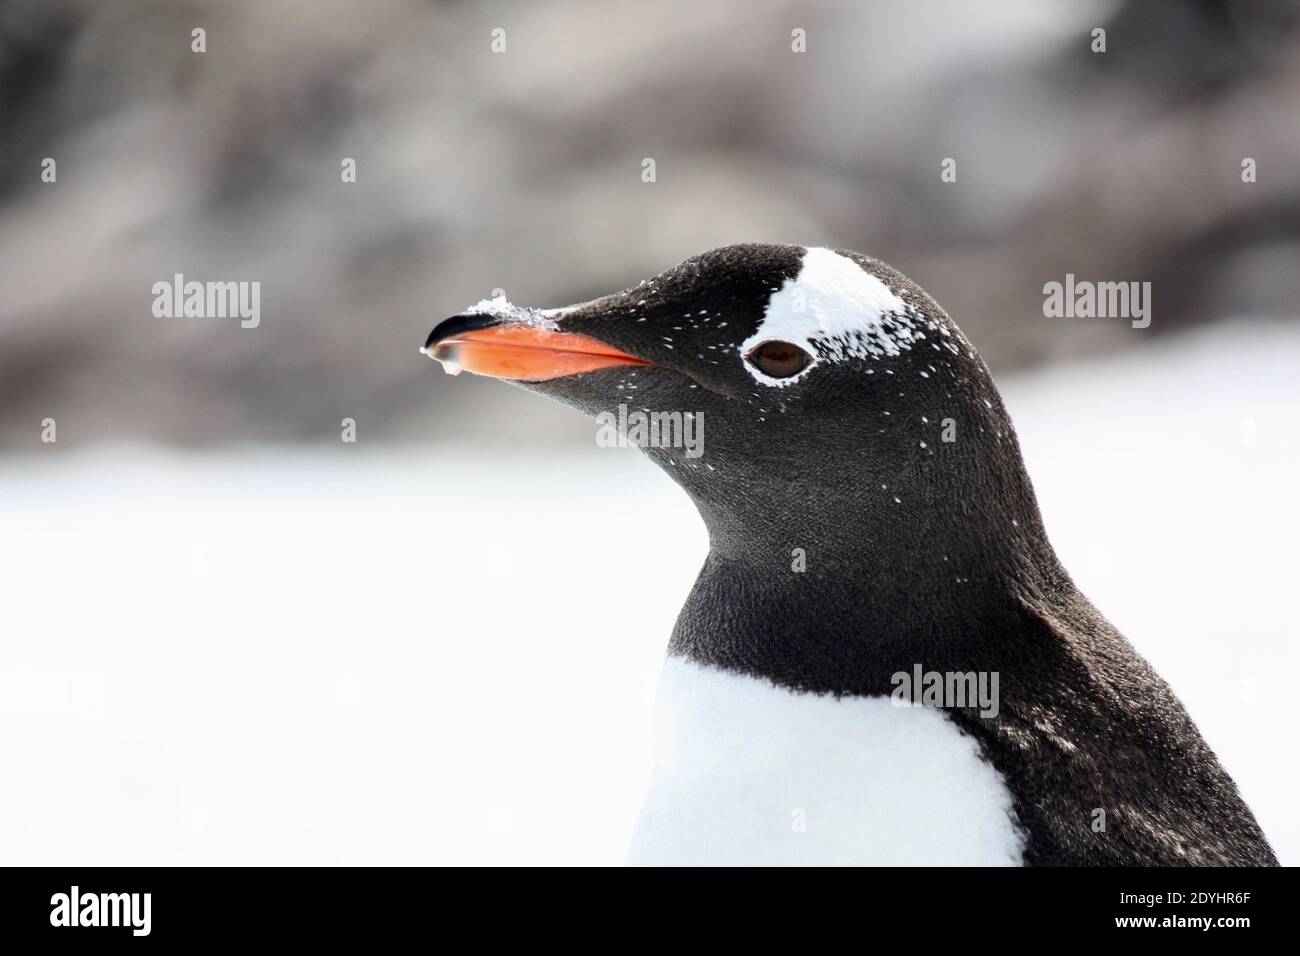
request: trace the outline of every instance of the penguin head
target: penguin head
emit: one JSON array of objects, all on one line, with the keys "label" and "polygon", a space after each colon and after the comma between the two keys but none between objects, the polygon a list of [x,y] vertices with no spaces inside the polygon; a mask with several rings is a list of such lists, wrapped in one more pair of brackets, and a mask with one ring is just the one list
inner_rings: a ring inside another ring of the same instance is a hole
[{"label": "penguin head", "polygon": [[986,366],[947,315],[922,289],[890,266],[854,252],[788,245],[740,244],[705,252],[625,291],[561,309],[520,309],[501,299],[485,302],[434,327],[423,350],[454,372],[460,369],[505,379],[596,416],[601,428],[619,428],[691,494],[712,530],[721,525],[739,532],[782,523],[776,515],[800,521],[798,501],[827,521],[843,523],[843,508],[918,509],[937,493],[949,496],[997,483],[1009,449],[1016,469],[1021,468],[1013,432]]}]

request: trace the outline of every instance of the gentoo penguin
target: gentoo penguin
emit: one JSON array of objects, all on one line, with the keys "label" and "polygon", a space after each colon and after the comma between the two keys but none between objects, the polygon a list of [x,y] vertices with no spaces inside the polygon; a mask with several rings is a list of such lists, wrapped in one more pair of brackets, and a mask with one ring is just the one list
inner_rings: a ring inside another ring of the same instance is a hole
[{"label": "gentoo penguin", "polygon": [[884,263],[850,251],[747,243],[700,254],[627,291],[562,309],[532,310],[488,300],[435,326],[423,349],[448,367],[507,379],[598,416],[630,410],[701,415],[706,439],[696,451],[664,441],[643,450],[690,495],[709,530],[710,551],[671,636],[658,699],[655,774],[633,840],[632,863],[698,864],[1263,865],[1277,862],[1249,807],[1168,686],[1075,587],[1048,542],[1011,422],[985,363],[947,315],[918,285]]}]

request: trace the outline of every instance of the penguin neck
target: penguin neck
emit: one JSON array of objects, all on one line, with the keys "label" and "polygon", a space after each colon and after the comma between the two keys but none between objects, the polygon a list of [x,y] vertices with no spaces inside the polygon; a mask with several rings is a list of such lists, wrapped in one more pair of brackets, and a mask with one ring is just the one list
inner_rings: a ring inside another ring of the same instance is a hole
[{"label": "penguin neck", "polygon": [[[959,659],[966,648],[1002,630],[1023,627],[1026,603],[1049,602],[1074,590],[1047,540],[1028,478],[1020,467],[994,478],[985,473],[976,498],[930,493],[921,488],[866,494],[831,494],[820,499],[853,503],[838,511],[813,509],[792,514],[777,508],[765,509],[762,520],[717,510],[697,500],[710,534],[710,553],[677,623],[668,651],[709,664],[762,675],[792,686],[823,691],[868,690],[878,674],[916,662],[938,666],[943,658]],[[845,687],[846,674],[855,675],[853,688]]]}]

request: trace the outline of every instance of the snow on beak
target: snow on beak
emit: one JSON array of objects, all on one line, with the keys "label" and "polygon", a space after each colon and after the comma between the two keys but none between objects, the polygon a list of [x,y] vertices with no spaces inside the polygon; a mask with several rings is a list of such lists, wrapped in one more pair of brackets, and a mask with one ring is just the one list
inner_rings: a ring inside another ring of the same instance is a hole
[{"label": "snow on beak", "polygon": [[587,336],[532,324],[505,320],[490,314],[470,313],[445,319],[432,330],[422,351],[441,363],[449,374],[459,374],[461,370],[494,378],[533,382],[580,374],[618,366],[646,366],[651,364]]}]

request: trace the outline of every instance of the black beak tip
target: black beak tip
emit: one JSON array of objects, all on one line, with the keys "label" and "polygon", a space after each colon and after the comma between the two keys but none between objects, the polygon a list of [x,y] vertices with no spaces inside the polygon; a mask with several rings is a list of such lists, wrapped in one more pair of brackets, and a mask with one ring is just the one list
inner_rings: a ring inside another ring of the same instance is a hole
[{"label": "black beak tip", "polygon": [[494,315],[483,313],[469,313],[450,317],[437,324],[430,333],[422,350],[428,352],[439,342],[458,334],[470,331],[492,327],[501,324],[501,319]]}]

